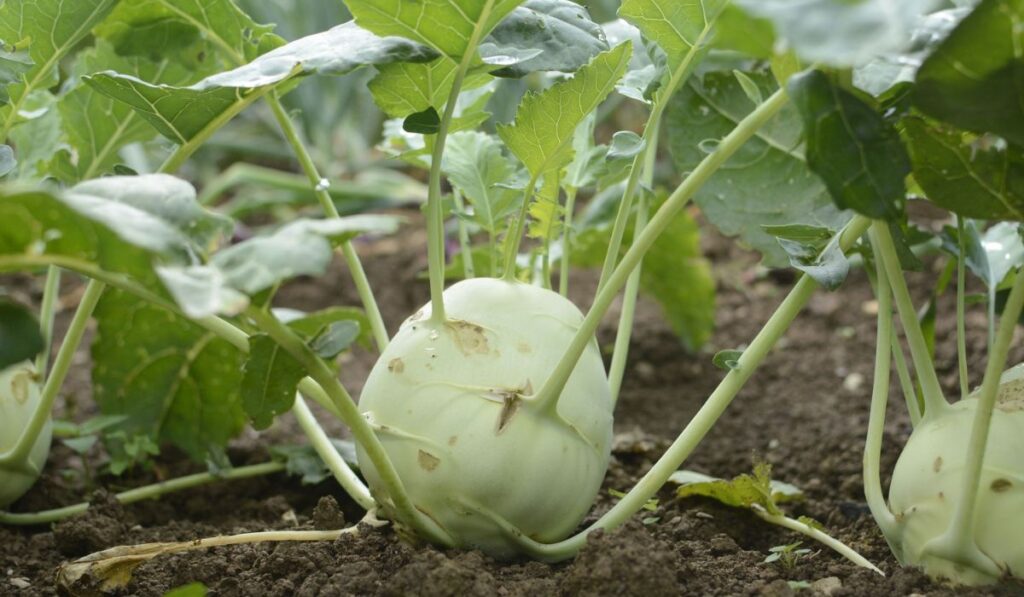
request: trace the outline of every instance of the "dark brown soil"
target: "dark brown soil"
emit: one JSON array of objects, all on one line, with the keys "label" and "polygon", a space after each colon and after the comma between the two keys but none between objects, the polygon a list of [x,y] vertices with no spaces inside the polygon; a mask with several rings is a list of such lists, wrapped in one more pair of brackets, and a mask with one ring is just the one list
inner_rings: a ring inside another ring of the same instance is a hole
[{"label": "dark brown soil", "polygon": [[[838,293],[819,294],[685,466],[720,477],[749,472],[757,459],[773,464],[773,476],[803,488],[807,500],[786,508],[791,516],[810,515],[887,572],[884,579],[816,546],[791,568],[763,562],[771,547],[797,542],[795,534],[768,525],[750,514],[698,498],[676,500],[670,486],[661,491],[656,512],[645,512],[616,533],[595,533],[575,560],[554,566],[530,561],[497,562],[477,552],[446,551],[403,542],[389,529],[370,529],[331,543],[273,544],[227,547],[160,558],[138,568],[124,594],[149,596],[198,580],[215,595],[758,595],[810,594],[851,595],[1024,594],[1020,585],[966,592],[935,584],[917,571],[899,569],[865,507],[860,469],[872,373],[874,333],[870,291],[862,272],[856,271]],[[362,515],[330,480],[311,487],[282,475],[210,486],[125,508],[101,492],[93,494],[95,509],[49,528],[0,528],[0,594],[54,595],[54,571],[62,561],[114,545],[163,540],[186,540],[223,533],[294,528],[336,528]],[[664,324],[655,305],[642,303],[636,327],[629,371],[618,410],[616,449],[604,488],[626,490],[649,468],[723,376],[710,362],[715,350],[738,347],[749,341],[792,285],[791,274],[764,274],[750,257],[714,236],[705,243],[720,282],[717,330],[711,345],[699,355],[687,354]],[[391,239],[360,247],[391,330],[425,301],[423,238],[414,232],[400,240]],[[14,507],[20,512],[76,502],[82,491],[61,472],[80,465],[66,447],[53,450],[46,477]],[[355,292],[340,266],[325,280],[296,283],[282,291],[280,303],[312,309],[338,303],[356,304]],[[266,441],[299,440],[290,418],[285,417],[259,441],[251,434],[237,441],[229,453],[236,464],[261,461]],[[111,492],[154,478],[194,470],[180,455],[165,453],[154,471],[122,479],[101,477],[97,482]],[[911,428],[901,406],[894,400],[886,428],[884,470],[890,470]],[[951,337],[952,320],[940,317],[938,366],[946,388],[955,388],[955,347],[941,339]],[[343,364],[344,378],[356,394],[374,355],[355,354]],[[983,368],[984,319],[971,316],[974,382]],[[592,275],[572,280],[577,302],[585,306],[593,289]],[[88,375],[78,372],[67,391],[86,401]],[[936,277],[929,272],[912,278],[920,299]],[[605,490],[587,523],[616,500]],[[602,346],[613,342],[613,328],[601,330]],[[1019,362],[1024,353],[1018,348],[1011,359]]]}]

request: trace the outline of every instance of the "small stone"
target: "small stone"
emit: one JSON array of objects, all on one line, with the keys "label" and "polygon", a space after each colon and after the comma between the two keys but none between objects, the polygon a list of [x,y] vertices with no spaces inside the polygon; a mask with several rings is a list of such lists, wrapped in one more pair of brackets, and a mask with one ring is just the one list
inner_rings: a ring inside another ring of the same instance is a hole
[{"label": "small stone", "polygon": [[862,388],[865,382],[865,375],[855,372],[850,374],[843,380],[843,386],[847,391],[856,392]]},{"label": "small stone", "polygon": [[27,589],[32,586],[28,578],[21,577],[15,577],[9,579],[9,583],[16,588],[21,589]]},{"label": "small stone", "polygon": [[816,593],[827,595],[831,595],[842,588],[842,582],[838,577],[830,576],[814,581],[811,585],[811,589]]}]

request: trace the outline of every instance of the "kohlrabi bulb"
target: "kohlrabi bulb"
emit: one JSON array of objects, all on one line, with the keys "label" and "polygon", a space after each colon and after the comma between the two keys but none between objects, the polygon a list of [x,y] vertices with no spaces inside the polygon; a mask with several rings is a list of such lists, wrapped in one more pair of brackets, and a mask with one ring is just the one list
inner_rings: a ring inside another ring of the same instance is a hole
[{"label": "kohlrabi bulb", "polygon": [[[894,469],[890,491],[890,504],[897,521],[887,538],[904,564],[922,566],[930,576],[952,579],[964,584],[984,584],[1000,580],[984,571],[968,568],[926,552],[925,545],[948,529],[961,496],[961,486],[972,425],[978,402],[976,394],[953,405],[950,412],[920,425],[912,434]],[[975,511],[975,540],[978,547],[1006,575],[1024,579],[1024,368],[1019,365],[1003,373],[997,405],[993,413]]]},{"label": "kohlrabi bulb", "polygon": [[[0,370],[0,453],[5,453],[13,448],[28,425],[40,402],[40,383],[34,366],[28,361]],[[36,481],[47,460],[51,443],[52,423],[48,418],[46,424],[33,445],[26,462],[19,466],[7,466],[0,464],[0,508],[6,507],[22,496]]]},{"label": "kohlrabi bulb", "polygon": [[[457,283],[444,292],[447,321],[436,328],[431,322],[429,304],[403,324],[369,375],[358,406],[376,430],[415,507],[448,535],[457,546],[478,548],[499,558],[518,553],[516,541],[500,528],[506,524],[528,538],[548,543],[568,535],[588,512],[601,485],[608,463],[612,433],[612,404],[606,374],[596,341],[587,346],[558,401],[556,415],[528,399],[550,376],[584,318],[576,307],[557,293],[534,286],[483,277]],[[375,497],[387,507],[389,499],[363,449],[358,450],[359,464]]]}]

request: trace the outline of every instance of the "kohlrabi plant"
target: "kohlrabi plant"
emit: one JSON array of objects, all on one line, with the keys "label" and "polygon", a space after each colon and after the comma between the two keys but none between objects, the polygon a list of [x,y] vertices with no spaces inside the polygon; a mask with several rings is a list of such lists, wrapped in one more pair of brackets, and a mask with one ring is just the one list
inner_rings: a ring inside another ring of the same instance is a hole
[{"label": "kohlrabi plant", "polygon": [[[385,517],[403,534],[445,546],[478,548],[496,557],[525,555],[549,562],[573,557],[593,530],[616,528],[644,507],[695,449],[819,287],[836,288],[850,268],[844,256],[870,227],[883,245],[872,254],[891,257],[886,221],[900,223],[909,165],[894,120],[922,118],[929,135],[952,109],[896,67],[933,50],[936,40],[912,37],[935,3],[919,0],[893,11],[876,3],[820,2],[799,10],[785,2],[623,0],[617,21],[597,25],[583,6],[567,0],[345,0],[354,20],[288,42],[248,16],[231,0],[8,0],[0,5],[0,140],[0,162],[8,179],[0,191],[0,271],[47,271],[47,289],[55,289],[63,270],[89,279],[52,368],[37,367],[45,386],[18,446],[45,444],[45,422],[90,318],[97,324],[92,347],[93,395],[103,415],[123,417],[103,431],[106,451],[122,467],[161,443],[176,446],[212,471],[117,495],[124,503],[213,480],[305,468],[298,449],[268,463],[232,469],[223,448],[248,423],[261,430],[290,410],[328,471],[374,524]],[[708,337],[713,316],[713,280],[700,252],[691,199],[710,223],[764,253],[768,266],[794,265],[805,274],[745,349],[718,355],[726,376],[666,452],[618,503],[585,529],[577,529],[596,497],[608,465],[614,408],[624,379],[638,292],[652,294],[684,344],[697,349]],[[359,236],[392,234],[403,224],[395,215],[341,215],[324,171],[328,142],[313,153],[281,98],[312,79],[360,72],[385,117],[381,150],[425,172],[429,301],[391,334],[384,323],[354,241]],[[236,240],[234,219],[214,207],[224,184],[198,192],[176,173],[231,119],[257,104],[267,111],[326,217],[282,220]],[[126,570],[159,553],[249,541],[330,539],[358,528],[327,532],[281,531],[103,551],[61,568],[64,583],[92,573],[110,586],[125,582]],[[307,313],[275,307],[276,291],[294,277],[323,275],[336,252],[345,260],[362,305]],[[356,402],[339,380],[336,357],[358,341],[381,354]],[[307,399],[344,421],[354,441],[358,473],[321,427]],[[974,138],[978,151],[1010,153],[1020,139],[965,113],[953,126],[1004,136]],[[635,130],[601,132],[608,100],[636,102],[647,121]],[[567,297],[573,266],[600,266],[596,295],[584,311]],[[594,335],[620,296],[621,314],[607,371]],[[663,192],[656,174],[664,131],[681,183]],[[42,513],[0,513],[3,523],[39,524],[83,510],[78,505]],[[1016,3],[984,2],[936,52],[938,56],[975,15],[1020,10]],[[910,147],[931,174],[950,149]],[[502,103],[516,105],[508,122],[495,122],[489,109]],[[834,540],[828,544],[864,567],[871,564]],[[878,288],[897,278],[898,264],[888,263]],[[1018,311],[1022,291],[1011,294],[1005,312]],[[798,531],[823,541],[823,533],[801,522]],[[768,510],[764,520],[785,526],[786,516]],[[928,193],[932,183],[915,171],[916,185]],[[447,261],[449,233],[460,251]],[[944,77],[932,77],[932,87],[953,86]],[[578,215],[574,202],[594,197]]]},{"label": "kohlrabi plant", "polygon": [[[864,461],[865,489],[871,510],[900,563],[922,567],[929,575],[967,584],[991,583],[1004,578],[1022,579],[1024,552],[1020,538],[1024,469],[1019,368],[1006,369],[1008,353],[1024,302],[1024,278],[1017,271],[1024,262],[1019,225],[1024,218],[1024,148],[1024,105],[1021,92],[1024,5],[1019,2],[994,0],[948,8],[918,18],[914,42],[898,55],[872,59],[846,56],[852,69],[829,69],[838,41],[805,35],[814,18],[777,2],[743,3],[787,33],[795,54],[820,63],[821,68],[793,76],[787,86],[802,119],[807,164],[824,182],[836,205],[873,220],[863,253],[868,258],[879,304],[874,393]],[[956,338],[959,357],[960,399],[951,405],[945,397],[934,362],[934,302],[919,316],[902,272],[922,265],[909,247],[928,234],[907,221],[907,199],[925,199],[952,214],[941,243],[954,256],[937,283],[941,290],[956,276]],[[893,472],[887,505],[880,482],[879,457],[892,361],[896,366],[914,428]],[[824,233],[792,227],[770,228],[795,264],[824,282],[840,279],[848,266]],[[985,284],[991,322],[984,375],[979,388],[970,391],[965,316],[965,270],[973,270]],[[894,303],[911,357],[909,368],[892,323]],[[901,10],[937,3],[902,3]]]}]

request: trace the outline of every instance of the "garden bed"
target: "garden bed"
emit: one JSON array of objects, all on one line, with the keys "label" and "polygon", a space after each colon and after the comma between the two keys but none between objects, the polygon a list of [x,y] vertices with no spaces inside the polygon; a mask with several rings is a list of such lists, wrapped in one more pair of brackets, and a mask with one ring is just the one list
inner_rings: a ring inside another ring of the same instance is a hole
[{"label": "garden bed", "polygon": [[[331,543],[246,545],[161,557],[138,568],[123,595],[157,595],[192,582],[203,582],[213,595],[529,595],[789,594],[796,590],[813,590],[834,595],[993,594],[993,588],[954,591],[911,569],[899,569],[864,502],[860,460],[869,407],[875,323],[870,288],[862,271],[855,271],[837,294],[820,292],[685,467],[724,478],[749,471],[758,459],[773,464],[773,477],[796,485],[806,493],[804,502],[784,505],[788,514],[810,516],[887,572],[885,579],[815,545],[791,567],[763,562],[771,547],[797,542],[798,536],[762,522],[752,514],[700,498],[675,499],[672,484],[662,489],[656,511],[644,511],[619,532],[595,534],[577,558],[558,566],[529,561],[497,562],[477,552],[448,551],[402,542],[390,528],[374,529]],[[62,561],[115,545],[190,539],[224,533],[293,528],[333,528],[359,520],[361,513],[332,480],[306,487],[292,477],[278,475],[252,480],[220,483],[125,507],[96,492],[97,508],[49,528],[0,528],[0,594],[55,595],[54,571]],[[617,500],[608,490],[627,490],[654,462],[724,375],[710,362],[715,350],[741,347],[764,322],[792,284],[792,275],[759,274],[753,257],[710,235],[704,246],[714,264],[719,286],[716,333],[700,355],[686,354],[653,303],[641,302],[625,384],[617,411],[614,456],[597,504],[585,522],[590,522]],[[390,330],[428,299],[422,234],[415,232],[361,247]],[[65,447],[55,447],[42,480],[14,508],[22,512],[77,502],[82,488],[67,480],[66,469],[81,470],[80,459]],[[280,304],[310,309],[358,301],[341,265],[321,281],[293,283],[279,294]],[[289,417],[284,417],[258,441],[252,436],[235,441],[229,453],[235,465],[265,461],[267,444],[303,441]],[[124,478],[101,477],[95,482],[111,491],[196,469],[182,454],[164,452],[154,471]],[[893,400],[886,429],[883,471],[887,474],[911,430],[904,407]],[[956,389],[956,359],[951,320],[939,320],[937,366],[946,389]],[[359,352],[342,363],[343,377],[356,395],[374,356]],[[65,389],[85,409],[89,395],[85,351]],[[984,319],[969,323],[969,354],[984,353]],[[574,278],[573,296],[583,306],[593,294],[593,275]],[[917,298],[925,297],[931,276],[918,275]],[[599,336],[603,347],[614,342],[613,329],[606,327]],[[995,594],[1024,594],[1024,586],[1010,584]],[[984,361],[971,358],[972,375],[979,380]],[[340,433],[340,425],[324,416],[329,431]],[[1024,350],[1012,352],[1010,362],[1020,362]]]}]

